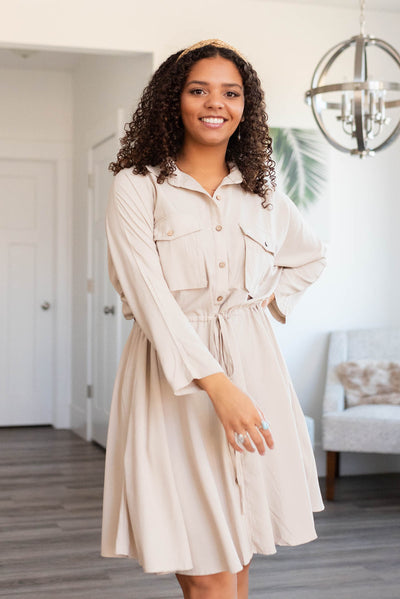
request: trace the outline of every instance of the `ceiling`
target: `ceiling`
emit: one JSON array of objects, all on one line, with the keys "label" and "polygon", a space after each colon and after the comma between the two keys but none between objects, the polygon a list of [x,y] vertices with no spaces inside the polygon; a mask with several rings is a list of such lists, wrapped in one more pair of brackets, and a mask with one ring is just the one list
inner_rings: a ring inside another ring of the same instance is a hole
[{"label": "ceiling", "polygon": [[0,67],[11,69],[29,69],[60,70],[73,70],[81,58],[80,54],[72,52],[64,52],[41,50],[32,50],[13,48],[14,49],[0,48]]},{"label": "ceiling", "polygon": [[[359,10],[360,6],[360,0],[279,0],[279,2],[284,2],[296,4],[312,4],[326,7],[330,6],[346,8],[355,10]],[[365,11],[367,14],[369,10],[376,11],[400,12],[400,0],[365,0]],[[268,0],[259,0],[263,2]]]},{"label": "ceiling", "polygon": [[0,68],[31,70],[53,70],[70,71],[74,70],[83,57],[91,54],[109,56],[116,55],[121,56],[123,55],[132,56],[138,53],[134,52],[107,52],[88,52],[49,50],[48,49],[38,50],[19,48],[0,48]]},{"label": "ceiling", "polygon": [[[83,53],[74,51],[32,50],[0,48],[0,68],[21,69],[69,70],[68,71],[74,70],[79,62],[83,58]],[[329,6],[345,8],[353,10],[359,10],[360,4],[360,0],[279,0],[280,3],[284,2],[295,4],[308,4],[329,7]],[[368,16],[368,10],[400,13],[400,0],[365,0],[365,8],[367,18]],[[258,0],[261,2],[271,0]],[[132,52],[133,53],[126,53],[132,55],[136,53]]]}]

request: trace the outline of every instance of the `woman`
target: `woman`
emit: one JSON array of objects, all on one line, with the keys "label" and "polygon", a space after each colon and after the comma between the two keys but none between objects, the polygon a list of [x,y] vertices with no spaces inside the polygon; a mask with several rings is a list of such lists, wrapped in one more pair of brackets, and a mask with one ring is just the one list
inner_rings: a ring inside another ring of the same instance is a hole
[{"label": "woman", "polygon": [[109,166],[115,173],[106,220],[110,279],[122,298],[124,317],[136,319],[122,354],[114,388],[107,441],[101,554],[106,557],[135,557],[147,573],[175,572],[186,599],[243,599],[248,597],[248,570],[253,553],[276,554],[276,545],[299,545],[317,538],[312,512],[324,510],[314,458],[304,416],[264,308],[282,323],[306,289],[321,275],[326,263],[326,249],[289,198],[275,189],[274,164],[262,89],[255,70],[239,52],[220,40],[205,40],[169,57],[154,74],[129,125],[116,161]]}]

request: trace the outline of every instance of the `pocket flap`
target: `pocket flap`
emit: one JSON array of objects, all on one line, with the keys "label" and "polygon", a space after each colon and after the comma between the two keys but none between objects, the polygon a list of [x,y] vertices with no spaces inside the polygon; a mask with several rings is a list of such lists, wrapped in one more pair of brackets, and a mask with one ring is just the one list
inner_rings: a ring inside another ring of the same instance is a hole
[{"label": "pocket flap", "polygon": [[201,226],[198,221],[192,215],[181,213],[176,213],[176,214],[163,217],[154,224],[154,240],[173,240],[182,236],[188,234],[201,230]]},{"label": "pocket flap", "polygon": [[245,235],[249,237],[256,242],[266,251],[271,253],[275,253],[275,244],[271,234],[269,231],[255,225],[244,222],[240,222],[239,224],[242,231]]}]

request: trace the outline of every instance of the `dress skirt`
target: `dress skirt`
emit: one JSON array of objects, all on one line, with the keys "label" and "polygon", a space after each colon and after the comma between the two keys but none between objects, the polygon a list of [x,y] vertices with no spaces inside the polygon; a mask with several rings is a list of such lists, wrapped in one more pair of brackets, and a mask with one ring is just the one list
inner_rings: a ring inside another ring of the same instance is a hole
[{"label": "dress skirt", "polygon": [[[258,302],[236,307],[220,318],[223,334],[223,345],[227,345],[235,368],[231,380],[249,395],[262,410],[270,423],[275,445],[262,456],[255,452],[235,452],[227,442],[225,431],[205,390],[182,396],[174,396],[163,376],[156,353],[138,326],[133,326],[122,356],[115,385],[107,444],[103,524],[102,556],[111,557],[125,556],[137,559],[146,572],[173,572],[202,575],[224,571],[239,572],[255,553],[276,554],[276,545],[298,545],[317,539],[312,512],[324,510],[312,446],[304,416],[267,314]],[[192,323],[203,341],[211,347],[217,319],[205,316],[193,318]]]}]

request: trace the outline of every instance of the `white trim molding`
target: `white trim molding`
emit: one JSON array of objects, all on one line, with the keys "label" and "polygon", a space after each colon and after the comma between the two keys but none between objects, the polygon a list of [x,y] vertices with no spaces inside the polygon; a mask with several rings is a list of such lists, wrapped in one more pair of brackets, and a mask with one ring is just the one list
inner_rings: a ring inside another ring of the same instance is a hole
[{"label": "white trim molding", "polygon": [[0,143],[0,158],[18,160],[44,160],[54,163],[56,172],[55,251],[55,279],[56,301],[55,328],[55,351],[54,394],[52,410],[52,423],[55,428],[70,428],[71,390],[71,337],[72,315],[72,173],[72,143],[66,142],[22,141],[2,139]]}]

